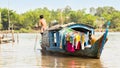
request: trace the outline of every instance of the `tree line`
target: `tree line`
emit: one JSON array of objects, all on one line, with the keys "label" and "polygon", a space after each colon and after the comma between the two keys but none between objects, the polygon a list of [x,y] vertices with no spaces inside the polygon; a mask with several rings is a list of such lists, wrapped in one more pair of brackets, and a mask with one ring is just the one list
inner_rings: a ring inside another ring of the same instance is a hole
[{"label": "tree line", "polygon": [[19,14],[17,13],[13,10],[9,9],[9,10],[6,8],[0,8],[0,29],[2,30],[6,30],[10,28],[10,29],[13,28],[14,30],[27,31],[33,29],[34,29],[34,28],[38,23],[39,19],[39,15],[42,14],[44,15],[48,25],[51,25],[53,22],[54,21],[58,22],[60,24],[64,24],[72,22],[86,24],[90,25],[96,28],[105,28],[105,25],[107,21],[111,21],[111,23],[110,28],[116,30],[116,31],[120,30],[120,11],[115,9],[115,8],[110,6],[100,7],[96,8],[92,7],[89,9],[89,13],[86,12],[86,9],[76,10],[71,9],[71,7],[70,6],[66,6],[66,7],[62,9],[52,10],[48,9],[47,7],[41,8],[39,8],[32,10],[27,11],[24,13]]}]

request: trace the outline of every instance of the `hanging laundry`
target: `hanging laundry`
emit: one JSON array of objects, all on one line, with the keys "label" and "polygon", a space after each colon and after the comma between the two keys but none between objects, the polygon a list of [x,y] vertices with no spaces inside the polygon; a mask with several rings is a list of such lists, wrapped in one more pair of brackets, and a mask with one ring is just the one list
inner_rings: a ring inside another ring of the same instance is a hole
[{"label": "hanging laundry", "polygon": [[80,50],[80,49],[84,50],[85,47],[84,46],[85,40],[86,42],[85,34],[81,32],[73,30],[73,29],[68,28],[64,28],[63,32],[62,30],[61,33],[62,38],[61,36],[62,45],[63,49],[66,49],[66,51],[71,52],[75,52],[75,50]]},{"label": "hanging laundry", "polygon": [[70,52],[74,52],[75,51],[73,45],[72,47],[72,43],[69,42],[71,41],[67,41],[67,51]]},{"label": "hanging laundry", "polygon": [[83,51],[84,49],[85,37],[84,33],[82,33],[81,38],[81,45],[83,47],[81,47]]},{"label": "hanging laundry", "polygon": [[76,41],[75,48],[76,49],[80,49],[80,45],[81,47],[80,42],[80,37],[81,39],[80,34],[79,32],[77,35],[76,33],[75,39],[76,39],[75,43]]},{"label": "hanging laundry", "polygon": [[64,28],[63,30],[59,31],[60,33],[60,40],[61,38],[60,43],[60,47],[61,49],[65,49],[65,42],[66,44],[65,40],[65,36],[69,31],[70,33],[70,29],[68,28]]}]

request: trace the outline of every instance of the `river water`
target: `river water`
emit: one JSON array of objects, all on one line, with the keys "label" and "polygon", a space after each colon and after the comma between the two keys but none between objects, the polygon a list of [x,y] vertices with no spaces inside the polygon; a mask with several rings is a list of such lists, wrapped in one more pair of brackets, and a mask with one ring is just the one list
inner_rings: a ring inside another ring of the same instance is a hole
[{"label": "river water", "polygon": [[[83,58],[79,57],[71,57],[59,56],[47,55],[43,55],[40,50],[41,49],[39,40],[40,36],[39,34],[31,33],[32,34],[23,33],[19,34],[17,39],[17,35],[15,33],[15,43],[14,43],[0,44],[0,68],[120,68],[120,62],[119,64],[120,56],[120,48],[119,44],[120,40],[120,32],[110,32],[109,34],[107,43],[106,43],[102,54],[100,59]],[[103,33],[96,33],[97,36],[99,36]],[[38,38],[35,37],[37,36]],[[18,38],[18,42],[17,40]]]}]

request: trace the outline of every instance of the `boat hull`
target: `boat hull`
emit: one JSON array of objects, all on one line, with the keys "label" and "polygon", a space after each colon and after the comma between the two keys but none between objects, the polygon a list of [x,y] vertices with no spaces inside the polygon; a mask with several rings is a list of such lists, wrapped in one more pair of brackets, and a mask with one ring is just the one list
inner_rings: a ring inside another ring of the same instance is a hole
[{"label": "boat hull", "polygon": [[[84,50],[80,49],[82,50],[77,50],[74,52],[69,52],[63,49],[55,47],[52,47],[52,48],[47,45],[46,47],[46,45],[42,46],[42,50],[40,50],[44,53],[48,52],[51,54],[58,54],[59,56],[59,54],[72,56],[83,57],[85,57],[86,59],[86,57],[99,59],[101,54],[100,51],[103,39],[104,34],[95,42],[96,43],[89,48],[85,48]],[[106,41],[107,41],[107,40],[106,39]],[[49,53],[47,53],[47,54],[48,54]]]}]

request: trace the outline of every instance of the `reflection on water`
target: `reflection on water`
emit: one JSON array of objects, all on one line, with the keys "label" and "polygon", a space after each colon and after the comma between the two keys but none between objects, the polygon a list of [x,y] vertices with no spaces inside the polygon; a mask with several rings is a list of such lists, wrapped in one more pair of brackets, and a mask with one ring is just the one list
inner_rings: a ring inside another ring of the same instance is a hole
[{"label": "reflection on water", "polygon": [[59,56],[61,57],[51,56],[47,56],[43,55],[42,58],[42,62],[41,60],[42,64],[41,63],[42,67],[46,67],[57,68],[77,68],[75,67],[80,68],[93,68],[100,67],[101,68],[102,65],[101,64],[100,60],[94,59],[87,59],[72,57],[65,57]]},{"label": "reflection on water", "polygon": [[[118,42],[120,41],[119,36],[120,38],[120,34],[119,32],[117,33],[109,33],[109,40],[106,44],[100,59],[93,59],[87,58],[73,57],[61,56],[45,55],[41,53],[40,49],[41,49],[39,45],[39,40],[38,38],[36,43],[36,34],[23,34],[25,33],[19,34],[19,43],[16,42],[14,43],[0,44],[0,68],[118,68],[120,67],[119,64],[120,55],[119,53],[120,51]],[[97,33],[97,35],[101,35],[101,33]],[[36,50],[34,50],[34,48],[36,45]],[[40,39],[40,36],[39,37]]]}]

